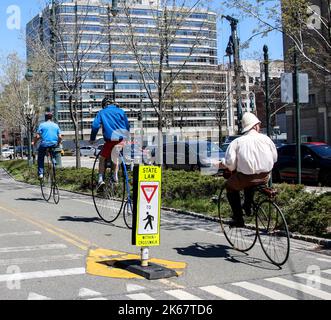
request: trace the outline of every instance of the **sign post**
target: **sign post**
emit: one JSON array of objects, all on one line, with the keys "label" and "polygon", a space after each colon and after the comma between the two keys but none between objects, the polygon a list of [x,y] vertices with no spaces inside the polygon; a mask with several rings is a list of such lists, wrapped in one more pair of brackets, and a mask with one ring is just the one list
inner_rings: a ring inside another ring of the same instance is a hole
[{"label": "sign post", "polygon": [[161,207],[161,167],[153,166],[138,166],[140,167],[135,167],[134,176],[137,186],[136,191],[134,187],[134,219],[132,239],[132,244],[141,247],[146,248],[160,245],[160,229]]},{"label": "sign post", "polygon": [[132,240],[132,245],[141,247],[141,260],[125,261],[120,262],[126,270],[144,277],[150,280],[162,279],[177,276],[176,271],[150,262],[149,253],[149,248],[160,246],[161,207],[162,168],[158,166],[151,166],[135,165],[133,175],[133,217]]}]

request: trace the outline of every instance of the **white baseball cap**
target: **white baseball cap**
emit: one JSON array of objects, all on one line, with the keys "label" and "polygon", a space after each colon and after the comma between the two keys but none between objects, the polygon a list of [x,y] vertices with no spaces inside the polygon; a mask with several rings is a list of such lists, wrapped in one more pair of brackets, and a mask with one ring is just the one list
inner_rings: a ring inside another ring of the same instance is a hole
[{"label": "white baseball cap", "polygon": [[261,122],[253,113],[247,112],[243,114],[242,120],[242,124],[243,130],[242,128],[242,133],[244,133],[251,130],[254,126],[261,123]]}]

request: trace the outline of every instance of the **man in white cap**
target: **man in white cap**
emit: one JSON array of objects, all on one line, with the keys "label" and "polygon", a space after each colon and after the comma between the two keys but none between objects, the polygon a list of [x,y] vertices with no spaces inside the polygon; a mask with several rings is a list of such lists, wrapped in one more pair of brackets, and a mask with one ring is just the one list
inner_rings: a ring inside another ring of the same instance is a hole
[{"label": "man in white cap", "polygon": [[225,167],[233,173],[227,182],[226,186],[227,192],[227,196],[233,212],[233,220],[229,222],[231,227],[244,227],[243,211],[241,206],[240,191],[245,190],[245,202],[243,207],[247,215],[251,215],[251,206],[253,195],[248,188],[263,184],[267,184],[275,162],[277,161],[277,150],[272,140],[267,136],[260,133],[260,129],[261,121],[252,113],[246,112],[242,119],[243,135],[232,142],[228,148],[223,163]]}]

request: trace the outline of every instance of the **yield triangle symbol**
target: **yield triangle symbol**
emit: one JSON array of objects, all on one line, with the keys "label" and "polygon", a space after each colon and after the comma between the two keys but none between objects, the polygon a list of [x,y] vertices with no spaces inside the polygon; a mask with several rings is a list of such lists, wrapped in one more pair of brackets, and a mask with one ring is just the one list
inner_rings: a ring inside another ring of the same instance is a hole
[{"label": "yield triangle symbol", "polygon": [[158,188],[158,186],[156,185],[141,185],[142,190],[146,199],[148,203],[150,203],[154,196]]}]

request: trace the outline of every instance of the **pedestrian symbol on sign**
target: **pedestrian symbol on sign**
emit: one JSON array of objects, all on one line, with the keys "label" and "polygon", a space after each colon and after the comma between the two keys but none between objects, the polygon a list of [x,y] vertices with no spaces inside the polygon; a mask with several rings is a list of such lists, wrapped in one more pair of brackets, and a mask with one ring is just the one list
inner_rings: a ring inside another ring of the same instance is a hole
[{"label": "pedestrian symbol on sign", "polygon": [[151,230],[153,230],[153,226],[152,222],[155,220],[153,216],[148,212],[147,213],[147,217],[142,221],[147,221],[147,223],[144,229],[147,230],[148,226],[150,225]]}]

